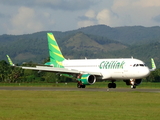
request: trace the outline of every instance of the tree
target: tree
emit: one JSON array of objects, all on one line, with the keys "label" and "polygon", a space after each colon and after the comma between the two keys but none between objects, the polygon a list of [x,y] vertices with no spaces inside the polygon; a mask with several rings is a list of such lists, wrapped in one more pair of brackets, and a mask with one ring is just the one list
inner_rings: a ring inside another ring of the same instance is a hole
[{"label": "tree", "polygon": [[7,78],[9,74],[11,69],[9,65],[6,61],[2,60],[1,62],[0,60],[0,81],[2,82],[6,81]]},{"label": "tree", "polygon": [[17,67],[13,67],[15,68],[12,68],[11,73],[9,75],[9,82],[15,83],[16,82],[21,82],[21,79],[23,75],[23,69]]},{"label": "tree", "polygon": [[151,73],[146,79],[146,81],[151,82],[160,82],[160,69],[157,69]]}]

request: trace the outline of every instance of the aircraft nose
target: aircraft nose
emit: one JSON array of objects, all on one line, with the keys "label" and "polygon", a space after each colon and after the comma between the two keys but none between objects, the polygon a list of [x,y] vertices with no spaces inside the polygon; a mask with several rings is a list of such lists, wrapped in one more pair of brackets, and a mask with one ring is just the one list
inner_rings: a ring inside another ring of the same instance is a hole
[{"label": "aircraft nose", "polygon": [[147,67],[142,71],[144,75],[144,77],[147,77],[150,73],[150,71],[148,67]]}]

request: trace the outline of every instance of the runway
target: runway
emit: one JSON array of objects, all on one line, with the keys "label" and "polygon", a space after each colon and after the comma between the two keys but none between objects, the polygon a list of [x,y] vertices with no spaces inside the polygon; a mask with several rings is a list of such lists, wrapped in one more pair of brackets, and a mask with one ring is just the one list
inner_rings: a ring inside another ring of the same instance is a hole
[{"label": "runway", "polygon": [[126,88],[115,88],[117,89],[110,88],[112,89],[104,88],[67,88],[51,87],[0,87],[0,90],[6,90],[17,91],[15,90],[20,91],[87,91],[85,92],[90,91],[95,91],[110,92],[153,92],[160,93],[160,89],[146,89],[138,88],[134,89]]}]

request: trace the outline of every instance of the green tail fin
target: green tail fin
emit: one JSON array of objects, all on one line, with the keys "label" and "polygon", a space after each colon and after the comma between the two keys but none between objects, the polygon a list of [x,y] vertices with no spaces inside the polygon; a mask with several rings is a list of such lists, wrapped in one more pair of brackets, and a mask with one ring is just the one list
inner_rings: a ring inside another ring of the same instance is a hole
[{"label": "green tail fin", "polygon": [[45,64],[48,65],[54,65],[56,67],[63,67],[62,62],[64,60],[65,60],[64,56],[63,56],[59,47],[53,34],[51,33],[47,33],[48,40],[49,52],[50,58],[50,62]]},{"label": "green tail fin", "polygon": [[11,66],[15,66],[9,56],[10,55],[6,55],[8,59],[8,61]]}]

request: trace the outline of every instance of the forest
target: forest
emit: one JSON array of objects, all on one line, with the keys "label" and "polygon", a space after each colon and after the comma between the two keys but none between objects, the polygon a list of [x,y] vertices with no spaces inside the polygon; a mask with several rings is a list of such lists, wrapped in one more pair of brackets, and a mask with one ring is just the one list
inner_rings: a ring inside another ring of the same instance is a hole
[{"label": "forest", "polygon": [[[17,67],[11,66],[5,61],[4,60],[0,61],[0,82],[5,83],[45,83],[68,82],[76,82],[73,79],[58,75],[56,73],[48,72],[43,72],[28,70],[21,69],[21,67]],[[148,82],[160,82],[160,69],[155,70],[157,71],[152,72],[150,76],[148,77],[143,79],[143,81]],[[24,64],[22,65],[24,66],[35,66],[35,63],[29,62]]]},{"label": "forest", "polygon": [[[47,72],[43,72],[28,70],[21,69],[21,67],[14,67],[9,65],[6,61],[2,60],[1,62],[0,60],[0,82],[7,83],[34,83],[39,82],[37,83],[44,82],[48,83],[65,82],[71,82],[72,80],[72,79],[57,75],[55,73]],[[23,66],[34,66],[36,65],[31,62],[23,64]]]},{"label": "forest", "polygon": [[46,32],[52,32],[54,35],[61,50],[63,54],[66,59],[95,58],[93,59],[100,58],[128,58],[133,57],[139,59],[143,61],[151,68],[151,63],[150,59],[153,58],[155,62],[158,69],[156,71],[152,72],[150,76],[143,80],[149,82],[160,82],[160,53],[159,55],[160,47],[160,27],[156,26],[152,27],[134,26],[130,26],[118,27],[113,28],[105,25],[96,25],[82,28],[75,30],[63,32],[59,31],[44,31],[39,32],[30,34],[18,35],[9,35],[5,34],[0,36],[0,81],[3,82],[13,83],[28,82],[70,82],[75,80],[65,77],[61,77],[53,73],[32,71],[30,70],[24,70],[18,67],[12,67],[8,64],[6,56],[8,54],[14,62],[19,65],[32,66],[36,64],[43,64],[45,60],[49,55],[48,48],[47,37]]},{"label": "forest", "polygon": [[127,26],[123,27],[117,27],[113,28],[105,25],[96,25],[82,28],[75,30],[63,32],[59,31],[43,31],[35,33],[30,34],[18,35],[9,35],[5,34],[0,36],[0,60],[6,60],[6,53],[10,56],[15,63],[22,64],[23,62],[27,62],[32,61],[36,63],[42,63],[44,59],[49,56],[47,38],[46,32],[52,32],[54,35],[62,52],[66,59],[89,58],[128,58],[133,57],[144,61],[150,68],[151,64],[150,59],[153,58],[158,68],[160,68],[160,53],[159,55],[160,47],[160,27],[155,26],[155,27],[132,26],[128,27]]}]

